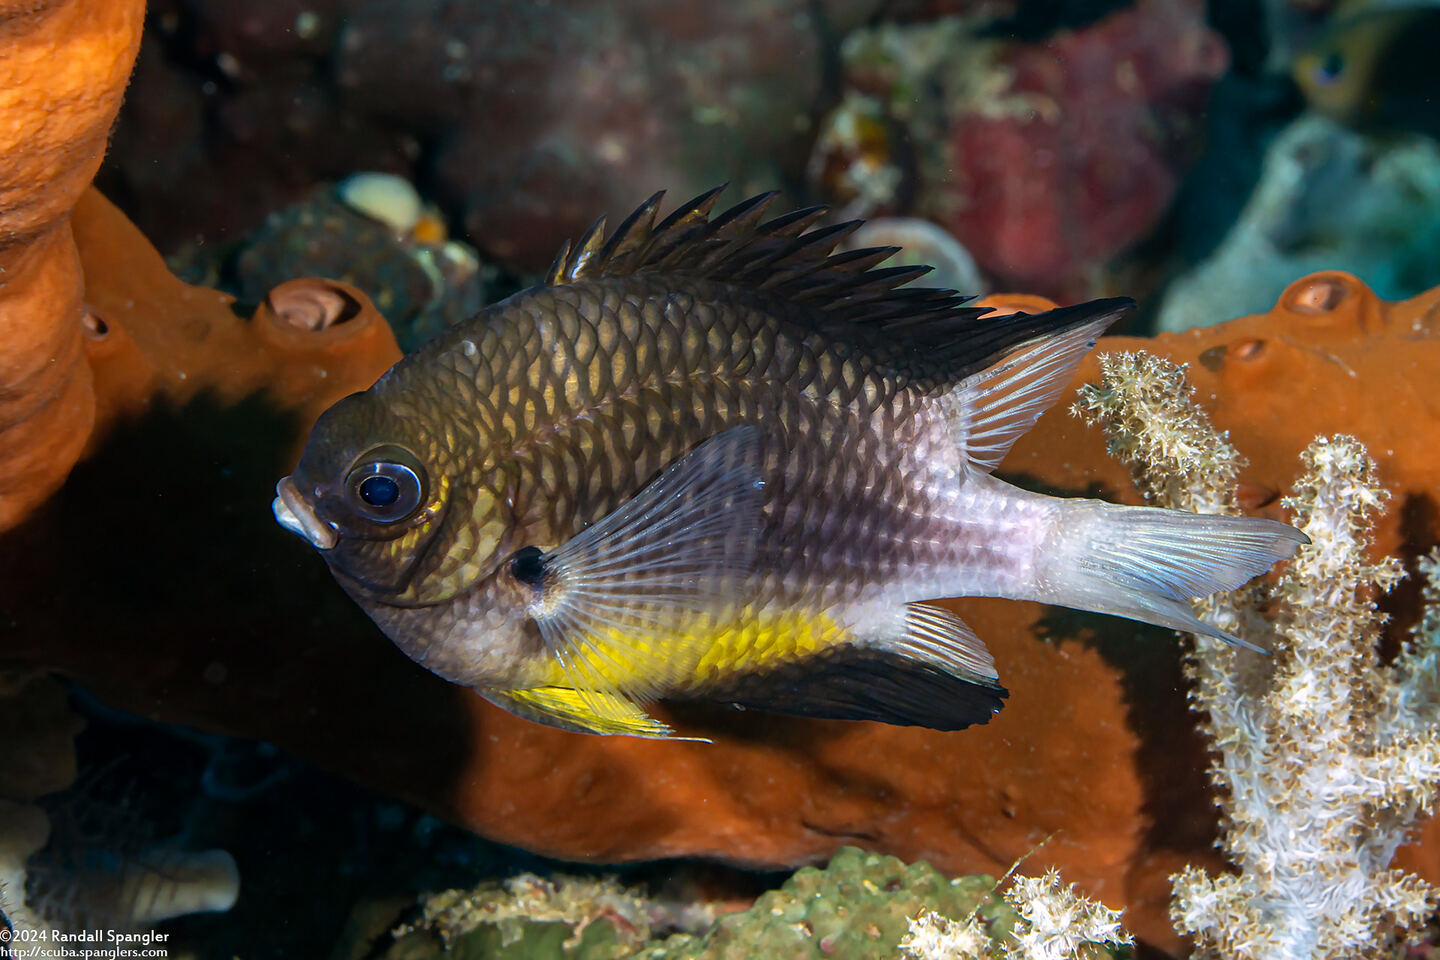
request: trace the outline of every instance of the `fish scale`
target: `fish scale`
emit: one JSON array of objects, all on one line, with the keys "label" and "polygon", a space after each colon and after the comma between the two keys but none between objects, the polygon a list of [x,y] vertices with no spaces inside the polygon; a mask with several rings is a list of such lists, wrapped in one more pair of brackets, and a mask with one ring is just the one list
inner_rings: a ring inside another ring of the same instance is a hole
[{"label": "fish scale", "polygon": [[[843,362],[816,354],[816,345],[781,341],[784,335],[767,329],[764,318],[749,311],[726,312],[725,336],[681,337],[687,306],[702,301],[703,293],[669,288],[665,297],[648,297],[645,288],[618,301],[609,290],[560,289],[568,314],[545,303],[545,290],[519,308],[524,315],[553,313],[563,321],[546,328],[515,321],[515,330],[540,331],[538,342],[525,346],[527,358],[551,354],[556,361],[527,367],[532,377],[521,397],[559,397],[579,361],[582,328],[606,332],[596,340],[630,359],[631,376],[613,379],[608,390],[578,406],[562,404],[534,410],[544,429],[502,455],[518,464],[522,486],[544,491],[542,513],[532,514],[521,504],[527,523],[525,542],[553,546],[617,507],[661,464],[727,427],[758,420],[762,409],[770,415],[765,429],[779,432],[765,480],[793,509],[778,516],[772,538],[788,545],[769,556],[773,567],[790,571],[792,583],[844,592],[852,585],[830,579],[842,566],[835,555],[817,548],[841,534],[853,550],[879,549],[883,544],[852,542],[867,530],[860,517],[895,505],[869,503],[875,483],[870,466],[890,456],[878,435],[861,427],[876,411],[856,406],[864,373],[853,359]],[[569,448],[573,440],[583,459],[553,493],[543,477],[546,445]],[[656,466],[641,473],[624,435],[626,423],[660,423],[644,437]],[[798,398],[781,395],[772,384],[804,377],[804,371],[815,371]],[[893,400],[896,395],[871,371],[872,395]],[[757,354],[769,363],[742,375],[734,369]],[[903,504],[900,510],[923,518],[928,503]],[[779,599],[779,579],[763,596],[767,602]],[[839,499],[839,507],[816,513],[819,504]],[[519,413],[507,410],[501,417],[511,423]],[[777,511],[775,500],[769,500],[766,514]],[[569,425],[585,423],[578,436]],[[746,399],[728,403],[732,394]]]},{"label": "fish scale", "polygon": [[317,546],[339,581],[397,645],[423,666],[537,721],[587,732],[666,736],[672,731],[644,710],[653,698],[712,700],[754,709],[955,729],[989,719],[1006,695],[985,645],[956,617],[919,601],[952,595],[992,595],[1057,603],[1225,637],[1193,617],[1188,592],[1233,587],[1294,549],[1300,535],[1285,525],[1246,518],[1211,518],[1027,493],[990,475],[1007,448],[1051,404],[1099,333],[1133,304],[1111,299],[1033,314],[988,317],[952,291],[906,287],[923,269],[877,267],[894,249],[833,252],[855,224],[816,227],[817,210],[761,221],[768,198],[755,198],[710,221],[713,191],[656,223],[658,194],[607,236],[601,223],[558,256],[544,283],[494,305],[402,360],[367,392],[343,400],[320,418],[295,473],[277,485],[276,519]]}]

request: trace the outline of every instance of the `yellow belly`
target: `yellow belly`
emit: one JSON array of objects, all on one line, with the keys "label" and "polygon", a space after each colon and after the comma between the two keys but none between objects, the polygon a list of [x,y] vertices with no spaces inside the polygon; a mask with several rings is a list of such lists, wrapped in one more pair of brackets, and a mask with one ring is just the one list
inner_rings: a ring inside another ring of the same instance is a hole
[{"label": "yellow belly", "polygon": [[758,612],[748,609],[733,621],[685,631],[675,637],[651,640],[611,634],[573,643],[568,668],[560,656],[546,654],[520,688],[493,692],[500,703],[525,714],[541,713],[550,721],[574,729],[645,736],[667,736],[670,730],[644,713],[638,703],[670,695],[693,695],[734,675],[758,671],[812,655],[852,638],[850,633],[827,614],[806,611]]}]

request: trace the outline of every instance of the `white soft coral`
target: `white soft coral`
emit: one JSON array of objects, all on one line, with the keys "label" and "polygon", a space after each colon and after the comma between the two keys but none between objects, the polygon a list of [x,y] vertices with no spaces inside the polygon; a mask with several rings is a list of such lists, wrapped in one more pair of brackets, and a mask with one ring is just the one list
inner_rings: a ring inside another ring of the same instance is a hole
[{"label": "white soft coral", "polygon": [[1002,896],[1019,917],[1010,935],[998,948],[976,914],[956,922],[929,911],[910,921],[910,933],[900,944],[903,955],[911,960],[992,960],[1001,956],[1007,960],[1061,960],[1086,955],[1087,946],[1116,946],[1132,944],[1132,938],[1120,925],[1120,914],[1078,893],[1073,884],[1066,886],[1053,868],[1042,877],[1017,877]]},{"label": "white soft coral", "polygon": [[[1188,664],[1194,702],[1214,743],[1212,777],[1221,788],[1225,822],[1221,845],[1239,873],[1212,877],[1193,867],[1175,876],[1172,915],[1178,930],[1194,937],[1201,958],[1335,958],[1382,954],[1393,946],[1399,933],[1419,927],[1434,908],[1437,892],[1419,878],[1389,868],[1394,853],[1419,815],[1430,810],[1440,778],[1440,736],[1434,728],[1440,709],[1440,616],[1435,578],[1440,562],[1433,558],[1422,568],[1431,579],[1428,616],[1393,666],[1381,666],[1375,648],[1384,619],[1373,599],[1403,576],[1398,560],[1368,561],[1373,519],[1387,501],[1373,462],[1353,437],[1315,439],[1303,456],[1304,473],[1285,505],[1312,542],[1301,548],[1273,588],[1262,584],[1197,604],[1202,617],[1275,653],[1265,659],[1198,637]],[[1145,354],[1117,354],[1102,358],[1102,384],[1083,393],[1080,409],[1104,425],[1112,452],[1128,463],[1147,497],[1160,505],[1223,513],[1237,512],[1231,490],[1241,462],[1233,447],[1211,427],[1173,364]]]},{"label": "white soft coral", "polygon": [[1021,917],[1021,922],[1012,933],[1015,943],[1006,943],[1005,956],[1016,960],[1060,960],[1080,955],[1081,948],[1088,944],[1131,944],[1131,936],[1121,928],[1120,913],[1077,893],[1073,885],[1064,885],[1056,871],[1050,870],[1042,878],[1018,877],[1004,896]]}]

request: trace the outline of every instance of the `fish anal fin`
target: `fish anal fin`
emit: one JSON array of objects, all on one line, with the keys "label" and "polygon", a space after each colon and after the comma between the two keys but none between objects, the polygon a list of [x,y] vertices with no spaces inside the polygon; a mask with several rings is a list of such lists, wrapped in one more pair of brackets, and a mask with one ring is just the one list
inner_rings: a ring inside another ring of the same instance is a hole
[{"label": "fish anal fin", "polygon": [[984,644],[963,620],[942,608],[922,603],[906,604],[904,621],[905,631],[901,638],[888,644],[899,652],[932,662],[962,676],[971,676],[982,682],[993,683],[998,681],[998,675],[993,658]]},{"label": "fish anal fin", "polygon": [[[971,467],[985,474],[993,470],[1010,450],[1016,440],[1031,429],[1042,414],[1054,404],[1073,378],[1082,359],[1094,346],[1100,334],[1133,306],[1133,302],[1122,298],[1096,301],[1058,309],[1036,316],[1037,320],[1049,319],[1048,330],[1005,353],[998,362],[958,383],[943,398],[953,433]],[[996,318],[997,325],[1011,318]]]},{"label": "fish anal fin", "polygon": [[844,644],[832,647],[819,654],[727,678],[722,687],[710,687],[703,696],[750,709],[815,718],[870,721],[948,731],[988,722],[1002,707],[1008,692],[996,682],[984,682],[951,672],[931,660],[907,655],[882,645]]}]

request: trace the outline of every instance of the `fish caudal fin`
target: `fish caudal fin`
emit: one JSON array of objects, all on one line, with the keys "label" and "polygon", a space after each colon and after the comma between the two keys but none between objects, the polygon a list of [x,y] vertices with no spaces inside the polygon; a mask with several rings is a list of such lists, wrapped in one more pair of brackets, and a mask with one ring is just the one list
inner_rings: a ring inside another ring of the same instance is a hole
[{"label": "fish caudal fin", "polygon": [[1034,597],[1054,604],[1113,615],[1207,636],[1254,649],[1259,649],[1196,618],[1189,601],[1240,586],[1290,555],[1309,538],[1288,524],[1260,518],[1202,515],[1161,508],[1126,506],[1086,500],[1065,502],[1056,539],[1061,546],[1046,566],[1044,595]]}]

